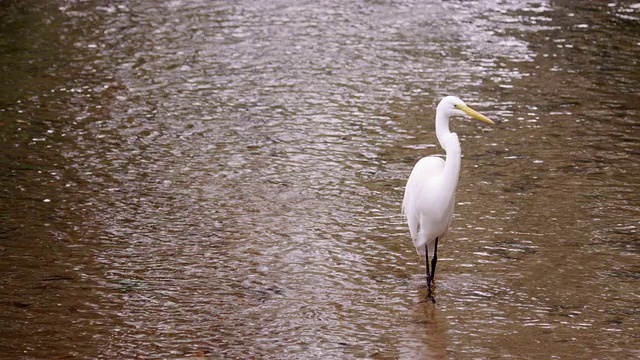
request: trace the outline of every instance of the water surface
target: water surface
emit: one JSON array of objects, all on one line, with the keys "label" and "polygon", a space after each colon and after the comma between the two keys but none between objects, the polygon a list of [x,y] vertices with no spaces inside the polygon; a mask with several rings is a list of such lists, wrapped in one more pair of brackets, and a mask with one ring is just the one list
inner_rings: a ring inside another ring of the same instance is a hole
[{"label": "water surface", "polygon": [[[44,5],[29,1],[0,5],[0,129],[2,160],[0,215],[1,299],[0,353],[9,358],[179,358],[190,356],[217,358],[375,358],[430,359],[451,358],[631,358],[639,355],[638,183],[640,78],[638,62],[640,39],[640,9],[631,2],[612,3],[488,1],[478,2],[395,1],[313,2],[277,1],[56,2]],[[433,118],[438,99],[452,93],[498,122],[495,127],[457,118],[451,126],[461,139],[464,157],[453,229],[441,244],[435,305],[423,302],[423,270],[399,211],[404,185],[414,163],[423,156],[442,152],[435,140]]]}]

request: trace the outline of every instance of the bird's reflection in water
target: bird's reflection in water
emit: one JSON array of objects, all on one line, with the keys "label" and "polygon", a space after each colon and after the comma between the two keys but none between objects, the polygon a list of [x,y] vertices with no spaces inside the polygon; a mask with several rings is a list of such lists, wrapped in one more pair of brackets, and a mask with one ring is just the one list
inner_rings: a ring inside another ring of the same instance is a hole
[{"label": "bird's reflection in water", "polygon": [[410,310],[405,337],[401,342],[399,352],[400,354],[399,359],[414,359],[418,360],[447,359],[447,349],[449,341],[447,332],[446,319],[441,311],[437,310],[437,305],[428,299],[426,287],[419,290],[419,301],[414,304]]}]

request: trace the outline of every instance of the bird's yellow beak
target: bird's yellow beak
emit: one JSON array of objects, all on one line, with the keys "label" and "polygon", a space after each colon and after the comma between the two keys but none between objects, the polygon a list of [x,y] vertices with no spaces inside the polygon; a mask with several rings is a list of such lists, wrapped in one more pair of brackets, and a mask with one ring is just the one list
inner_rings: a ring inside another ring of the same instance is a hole
[{"label": "bird's yellow beak", "polygon": [[491,120],[485,116],[478,112],[465,105],[458,105],[457,108],[461,110],[467,114],[468,115],[478,120],[479,120],[488,124],[495,125],[495,123]]}]

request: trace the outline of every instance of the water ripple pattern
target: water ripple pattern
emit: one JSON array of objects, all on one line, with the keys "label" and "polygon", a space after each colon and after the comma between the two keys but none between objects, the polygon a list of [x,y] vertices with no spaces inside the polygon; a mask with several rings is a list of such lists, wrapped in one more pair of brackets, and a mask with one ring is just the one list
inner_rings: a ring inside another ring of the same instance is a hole
[{"label": "water ripple pattern", "polygon": [[[516,357],[621,357],[637,355],[638,239],[638,120],[637,34],[638,8],[625,5],[506,1],[458,2],[420,1],[223,1],[177,0],[170,1],[60,2],[47,22],[61,28],[56,66],[46,63],[37,87],[25,83],[12,102],[4,90],[0,122],[13,124],[0,134],[12,150],[4,150],[9,175],[2,178],[7,204],[31,203],[29,208],[2,206],[14,225],[3,226],[5,270],[24,269],[38,273],[38,287],[24,291],[14,286],[5,305],[12,332],[36,318],[29,309],[41,309],[40,328],[55,334],[56,324],[71,322],[77,333],[23,341],[35,357],[152,358],[387,358],[418,359]],[[493,128],[458,119],[451,124],[463,143],[463,164],[453,228],[441,246],[437,289],[438,305],[422,302],[424,274],[399,211],[404,185],[412,166],[421,156],[442,153],[433,132],[434,107],[441,96],[455,94],[499,123]],[[30,269],[21,253],[41,258],[19,240],[36,234],[65,276]],[[25,63],[15,52],[4,60],[18,74],[30,72],[8,62]],[[55,303],[32,299],[47,291],[55,291]],[[29,200],[10,195],[30,192]],[[38,224],[28,233],[32,215]]]}]

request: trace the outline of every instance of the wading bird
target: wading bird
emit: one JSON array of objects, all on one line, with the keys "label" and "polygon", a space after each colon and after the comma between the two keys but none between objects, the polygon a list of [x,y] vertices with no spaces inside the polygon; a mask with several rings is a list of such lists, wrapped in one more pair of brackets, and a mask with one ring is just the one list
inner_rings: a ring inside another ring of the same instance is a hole
[{"label": "wading bird", "polygon": [[[453,214],[455,193],[459,177],[461,162],[461,151],[460,144],[457,134],[449,131],[449,117],[467,115],[489,124],[496,124],[485,116],[470,108],[459,98],[452,96],[447,96],[441,100],[437,107],[435,125],[437,139],[446,153],[446,160],[436,156],[425,157],[418,161],[411,172],[405,190],[402,209],[406,217],[413,243],[419,255],[426,257],[427,298],[434,302],[431,285],[436,270],[438,241],[444,237],[451,223]],[[431,270],[429,266],[429,259],[432,255]]]}]

